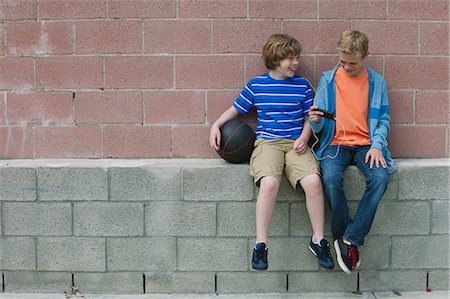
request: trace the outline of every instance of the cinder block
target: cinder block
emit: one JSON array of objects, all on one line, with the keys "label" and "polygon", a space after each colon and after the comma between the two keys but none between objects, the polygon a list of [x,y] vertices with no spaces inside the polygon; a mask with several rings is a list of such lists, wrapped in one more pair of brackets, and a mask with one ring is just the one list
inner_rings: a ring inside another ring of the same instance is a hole
[{"label": "cinder block", "polygon": [[62,295],[66,291],[69,295],[72,291],[71,286],[72,282],[71,277],[71,273],[67,272],[47,272],[25,271],[7,271],[4,273],[5,281],[5,292],[10,293],[57,293]]},{"label": "cinder block", "polygon": [[378,207],[373,225],[371,229],[371,234],[386,235],[424,235],[429,234],[430,228],[430,204],[427,202],[383,202],[382,200]]},{"label": "cinder block", "polygon": [[40,168],[38,172],[39,200],[44,201],[90,201],[88,200],[102,201],[108,199],[108,188],[107,173],[105,169],[97,168],[67,168]]},{"label": "cinder block", "polygon": [[183,271],[244,271],[248,269],[248,255],[247,253],[248,243],[247,239],[239,238],[184,238],[182,239],[178,239],[177,245],[178,261],[178,270]]},{"label": "cinder block", "polygon": [[[255,206],[255,202],[223,202],[218,204],[217,212],[218,230],[218,236],[245,236],[254,238],[256,229]],[[269,233],[270,236],[287,236],[289,231],[289,203],[281,202],[276,204],[276,205]]]},{"label": "cinder block", "polygon": [[[391,240],[390,236],[373,236],[370,234],[365,238],[365,242],[363,246],[358,247],[360,255],[360,259],[361,263],[359,270],[375,269],[388,269],[390,260],[391,248]],[[333,258],[335,259],[335,263],[337,270],[339,266],[337,262],[335,253],[333,253]],[[333,250],[334,252],[334,245]]]},{"label": "cinder block", "polygon": [[[432,269],[434,270],[427,271],[429,276],[429,287],[435,290],[448,290],[450,285],[450,281],[449,276],[450,278],[450,273],[449,269]],[[423,274],[426,276],[426,273]]]},{"label": "cinder block", "polygon": [[29,237],[0,237],[0,270],[36,270],[35,244],[33,238]]},{"label": "cinder block", "polygon": [[[297,272],[289,273],[289,292],[337,292],[344,292],[348,293],[352,291],[356,290],[356,272],[349,275],[346,274],[341,271],[315,271],[313,272]],[[335,268],[340,266],[336,265]]]},{"label": "cinder block", "polygon": [[187,167],[183,168],[183,188],[184,200],[189,201],[250,201],[253,197],[253,186],[252,179],[248,173],[248,165],[227,165],[227,167]]},{"label": "cinder block", "polygon": [[93,272],[106,271],[105,243],[105,239],[99,238],[79,238],[44,237],[37,240],[37,266],[39,271],[74,271]]},{"label": "cinder block", "polygon": [[74,236],[143,236],[144,232],[144,206],[140,203],[91,202],[85,203],[76,203],[73,205],[74,231]]},{"label": "cinder block", "polygon": [[166,238],[152,237],[150,238],[115,238],[107,240],[107,254],[108,258],[107,263],[108,270],[113,271],[173,271],[176,267],[176,238]]},{"label": "cinder block", "polygon": [[423,236],[401,237],[392,237],[392,269],[439,269],[444,267],[448,268],[449,262],[449,236],[447,235],[442,236],[438,235],[433,236]]},{"label": "cinder block", "polygon": [[145,210],[145,217],[146,221],[145,226],[147,235],[152,236],[215,236],[216,232],[216,203],[149,203]]},{"label": "cinder block", "polygon": [[[319,266],[318,265],[317,258],[310,252],[309,247],[310,237],[277,237],[269,239],[268,248],[269,271],[307,271],[318,270]],[[247,262],[250,266],[251,253],[254,246],[254,242],[249,242],[249,245],[247,255]]]},{"label": "cinder block", "polygon": [[399,199],[420,200],[430,200],[434,199],[449,200],[449,169],[447,165],[440,166],[430,167],[422,166],[402,166],[399,170],[400,179],[399,182]]},{"label": "cinder block", "polygon": [[81,293],[97,293],[108,294],[112,293],[117,294],[143,294],[143,274],[139,272],[107,272],[105,273],[75,273],[74,280],[75,285]]},{"label": "cinder block", "polygon": [[219,294],[252,293],[286,293],[286,273],[268,272],[254,272],[219,272],[217,276],[217,291]]},{"label": "cinder block", "polygon": [[3,215],[4,235],[20,235],[43,236],[68,236],[72,234],[72,209],[70,203],[64,203],[35,202],[31,203],[3,203]]},{"label": "cinder block", "polygon": [[181,199],[181,171],[180,167],[159,167],[137,168],[125,168],[109,168],[110,180],[110,192],[111,200],[118,201],[177,201]]},{"label": "cinder block", "polygon": [[[290,213],[289,236],[306,236],[311,237],[313,233],[312,232],[311,224],[308,212],[306,207],[306,203],[303,202],[299,203],[294,203],[290,205]],[[331,218],[330,211],[327,205],[325,207],[325,234],[331,233]],[[329,239],[330,243],[332,241]]]},{"label": "cinder block", "polygon": [[394,290],[398,291],[402,291],[406,290],[411,291],[420,290],[424,290],[426,285],[426,275],[425,271],[413,270],[404,271],[406,270],[383,271],[372,271],[360,271],[360,286],[361,290],[366,291],[390,291]]},{"label": "cinder block", "polygon": [[0,201],[36,201],[36,170],[29,168],[2,167],[0,170]]},{"label": "cinder block", "polygon": [[450,202],[446,201],[432,201],[432,208],[430,216],[431,220],[431,234],[450,234],[450,228],[449,224],[450,214],[450,210],[449,208]]},{"label": "cinder block", "polygon": [[[344,175],[344,187],[345,193],[349,201],[350,200],[359,201],[364,193],[366,186],[366,181],[365,177],[359,169],[355,166],[350,166],[345,170]],[[398,175],[399,174],[395,173],[389,176],[389,183],[386,191],[383,196],[383,200],[392,200],[397,198],[398,182]]]},{"label": "cinder block", "polygon": [[146,288],[145,293],[185,293],[183,294],[192,293],[206,293],[213,294],[215,291],[215,274],[211,272],[145,272],[145,284]]}]

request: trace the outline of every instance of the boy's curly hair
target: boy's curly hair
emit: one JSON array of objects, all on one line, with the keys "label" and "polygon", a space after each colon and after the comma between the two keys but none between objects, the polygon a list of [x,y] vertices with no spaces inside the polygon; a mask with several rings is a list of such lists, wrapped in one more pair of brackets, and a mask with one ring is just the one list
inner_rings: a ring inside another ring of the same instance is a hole
[{"label": "boy's curly hair", "polygon": [[363,33],[359,31],[353,30],[345,30],[341,35],[337,46],[337,50],[345,54],[355,54],[359,58],[364,58],[368,53],[369,40],[367,36]]},{"label": "boy's curly hair", "polygon": [[274,69],[280,65],[281,60],[285,59],[289,57],[293,57],[297,56],[302,52],[302,48],[299,42],[294,38],[286,34],[272,34],[262,48],[262,58],[267,69],[271,70]]}]

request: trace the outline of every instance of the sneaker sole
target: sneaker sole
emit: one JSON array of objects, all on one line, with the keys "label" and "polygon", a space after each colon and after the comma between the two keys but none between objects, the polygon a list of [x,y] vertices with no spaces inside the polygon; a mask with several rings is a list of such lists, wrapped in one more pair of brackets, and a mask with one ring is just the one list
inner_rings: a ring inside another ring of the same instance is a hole
[{"label": "sneaker sole", "polygon": [[338,239],[337,238],[334,242],[334,245],[337,257],[338,264],[342,270],[343,271],[348,274],[351,274],[351,270],[346,266],[342,258],[340,249],[338,241]]}]

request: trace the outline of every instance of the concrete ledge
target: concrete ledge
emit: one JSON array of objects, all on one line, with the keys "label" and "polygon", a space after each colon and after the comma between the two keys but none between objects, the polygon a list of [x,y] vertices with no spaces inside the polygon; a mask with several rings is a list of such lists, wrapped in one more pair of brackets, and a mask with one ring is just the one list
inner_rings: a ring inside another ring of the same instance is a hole
[{"label": "concrete ledge", "polygon": [[[252,184],[247,165],[235,165],[216,159],[82,160],[0,160],[0,267],[3,289],[8,292],[60,292],[68,290],[73,283],[83,293],[245,293],[348,292],[356,288],[359,276],[360,289],[374,291],[405,290],[410,291],[423,290],[427,281],[433,289],[449,289],[449,182],[450,160],[396,160],[400,171],[390,176],[390,184],[379,207],[371,232],[360,250],[362,263],[359,274],[346,275],[336,267],[331,271],[320,270],[308,247],[311,231],[302,190],[292,190],[287,180],[283,180],[270,233],[269,270],[264,272],[252,271],[250,261],[255,232],[255,199],[259,190]],[[346,171],[345,188],[353,213],[364,190],[364,178],[354,166]],[[326,232],[330,232],[330,217],[327,211]]]}]

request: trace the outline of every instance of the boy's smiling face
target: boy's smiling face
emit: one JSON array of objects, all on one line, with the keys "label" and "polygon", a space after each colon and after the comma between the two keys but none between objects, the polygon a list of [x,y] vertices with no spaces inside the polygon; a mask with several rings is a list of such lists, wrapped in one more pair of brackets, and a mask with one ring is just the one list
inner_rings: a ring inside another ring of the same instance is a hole
[{"label": "boy's smiling face", "polygon": [[339,52],[339,65],[346,71],[349,76],[354,77],[359,77],[364,74],[365,70],[365,68],[363,64],[365,57],[361,58],[360,58],[354,54],[346,54],[342,52]]},{"label": "boy's smiling face", "polygon": [[297,69],[298,69],[300,61],[300,56],[298,55],[296,56],[292,56],[285,59],[281,60],[279,66],[269,72],[272,78],[276,79],[277,80],[284,80],[290,78],[294,76]]}]

